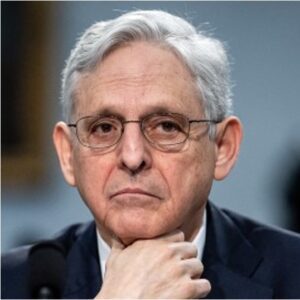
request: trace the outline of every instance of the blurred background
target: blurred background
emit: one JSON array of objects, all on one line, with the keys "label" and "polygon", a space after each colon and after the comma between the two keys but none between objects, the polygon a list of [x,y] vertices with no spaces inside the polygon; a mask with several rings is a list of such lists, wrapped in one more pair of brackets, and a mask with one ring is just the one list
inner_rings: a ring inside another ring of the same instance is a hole
[{"label": "blurred background", "polygon": [[185,1],[167,2],[54,2],[1,2],[1,59],[2,63],[1,116],[2,165],[1,202],[1,239],[2,251],[49,236],[69,224],[89,220],[91,216],[75,189],[68,186],[62,177],[52,142],[52,131],[54,124],[62,118],[59,102],[61,71],[78,36],[89,26],[97,21],[117,17],[120,13],[134,9],[162,9],[186,18],[193,23],[227,43],[232,64],[232,76],[234,83],[234,110],[243,122],[245,134],[239,160],[230,177],[214,184],[211,200],[223,207],[232,209],[262,222],[299,231],[300,209],[300,75],[300,2],[189,2]]}]

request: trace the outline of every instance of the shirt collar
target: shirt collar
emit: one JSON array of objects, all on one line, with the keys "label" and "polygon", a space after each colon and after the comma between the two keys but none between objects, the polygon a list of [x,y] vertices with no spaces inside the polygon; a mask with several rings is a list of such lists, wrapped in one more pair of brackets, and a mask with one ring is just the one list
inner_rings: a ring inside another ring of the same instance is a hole
[{"label": "shirt collar", "polygon": [[[108,244],[104,241],[99,232],[97,228],[97,238],[98,252],[100,264],[100,269],[102,277],[104,279],[106,261],[107,261],[109,255],[111,250]],[[193,241],[193,242],[197,247],[198,251],[197,258],[202,261],[205,242],[207,223],[207,216],[206,209],[204,210],[202,226],[201,227]]]}]

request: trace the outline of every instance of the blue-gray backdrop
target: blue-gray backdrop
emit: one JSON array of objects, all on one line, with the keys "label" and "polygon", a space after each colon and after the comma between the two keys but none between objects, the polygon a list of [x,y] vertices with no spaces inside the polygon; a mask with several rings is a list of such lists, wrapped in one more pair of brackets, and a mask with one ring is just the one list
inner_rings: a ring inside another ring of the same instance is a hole
[{"label": "blue-gray backdrop", "polygon": [[44,119],[47,125],[43,134],[44,152],[44,163],[47,175],[35,185],[2,185],[2,252],[26,240],[49,236],[67,224],[91,219],[91,215],[82,202],[75,189],[68,187],[63,180],[51,141],[51,133],[53,126],[61,117],[59,103],[60,73],[65,61],[78,36],[83,30],[94,22],[118,16],[121,12],[133,9],[162,9],[181,16],[186,16],[195,25],[202,24],[202,28],[211,31],[215,37],[227,42],[233,66],[232,76],[234,83],[234,111],[243,121],[245,134],[239,160],[230,177],[224,181],[215,183],[211,197],[214,202],[266,223],[287,227],[290,219],[285,189],[293,168],[300,158],[300,57],[300,2],[198,2],[194,1],[158,2],[54,2],[51,11],[51,32],[49,36],[51,44],[47,57],[47,77],[46,96],[44,100]]}]

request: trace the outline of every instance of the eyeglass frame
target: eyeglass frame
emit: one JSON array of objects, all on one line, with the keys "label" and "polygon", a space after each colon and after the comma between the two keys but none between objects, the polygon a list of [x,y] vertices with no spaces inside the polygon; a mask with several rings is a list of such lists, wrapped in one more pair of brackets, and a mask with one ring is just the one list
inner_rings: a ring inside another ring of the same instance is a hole
[{"label": "eyeglass frame", "polygon": [[[182,114],[178,113],[169,113],[152,113],[145,116],[139,120],[122,120],[122,118],[116,115],[110,114],[112,115],[106,115],[108,114],[103,115],[99,114],[100,115],[92,115],[84,116],[80,118],[74,123],[68,123],[67,126],[72,127],[76,129],[76,136],[80,144],[87,148],[96,149],[107,149],[116,145],[119,143],[123,135],[125,128],[124,124],[133,123],[138,123],[141,131],[144,137],[150,144],[158,147],[178,145],[186,142],[190,135],[190,127],[191,123],[210,123],[217,124],[223,121],[221,120],[198,119],[200,120],[190,119],[186,116]],[[91,118],[93,117],[96,118],[97,116],[100,120],[101,117],[112,117],[120,122],[121,126],[122,126],[121,131],[120,137],[112,144],[108,146],[101,147],[93,146],[86,144],[79,138],[78,129],[78,122],[84,119]],[[153,116],[179,116],[186,120],[186,122],[188,125],[187,132],[184,132],[186,136],[184,140],[180,142],[176,143],[168,144],[161,145],[150,140],[144,132],[143,122]]]}]

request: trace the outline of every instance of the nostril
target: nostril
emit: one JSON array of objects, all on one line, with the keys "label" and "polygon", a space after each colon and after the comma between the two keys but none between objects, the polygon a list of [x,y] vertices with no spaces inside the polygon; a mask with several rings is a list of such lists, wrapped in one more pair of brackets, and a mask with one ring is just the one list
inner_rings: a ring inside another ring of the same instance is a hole
[{"label": "nostril", "polygon": [[140,165],[139,165],[135,168],[128,168],[128,166],[124,164],[123,164],[126,169],[128,169],[128,170],[130,173],[130,175],[134,176],[138,174],[144,170],[146,166],[146,162],[144,161],[142,161]]}]

